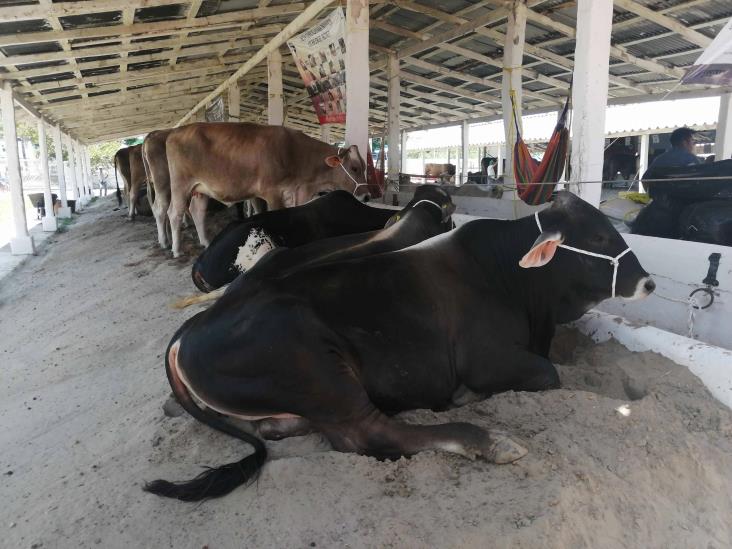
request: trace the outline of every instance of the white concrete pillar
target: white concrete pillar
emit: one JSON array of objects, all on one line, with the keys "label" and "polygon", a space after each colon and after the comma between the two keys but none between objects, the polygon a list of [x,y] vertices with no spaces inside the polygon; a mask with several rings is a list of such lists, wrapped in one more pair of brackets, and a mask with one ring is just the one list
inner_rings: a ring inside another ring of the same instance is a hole
[{"label": "white concrete pillar", "polygon": [[469,152],[469,148],[470,144],[469,139],[469,123],[466,119],[462,123],[462,137],[461,141],[462,155],[462,174],[461,183],[463,184],[467,183],[468,174]]},{"label": "white concrete pillar", "polygon": [[732,92],[723,94],[720,98],[720,106],[716,132],[715,147],[715,161],[726,160],[732,158]]},{"label": "white concrete pillar", "polygon": [[67,201],[67,193],[63,159],[63,147],[60,128],[57,124],[53,129],[53,139],[56,158],[57,176],[59,191],[59,197],[61,201],[61,207],[59,208],[58,215],[59,218],[71,218],[71,211]]},{"label": "white concrete pillar", "polygon": [[322,141],[329,144],[331,143],[331,134],[330,130],[331,128],[330,124],[322,124],[320,127],[320,137],[321,141]]},{"label": "white concrete pillar", "polygon": [[[572,123],[571,175],[570,182],[598,182],[602,180],[604,153],[605,116],[607,103],[611,28],[613,9],[613,0],[579,0],[577,6],[577,26],[572,101],[573,110]],[[570,189],[592,205],[599,206],[601,195],[601,183],[571,184]]]},{"label": "white concrete pillar", "polygon": [[84,173],[83,164],[83,160],[80,153],[80,144],[75,139],[71,143],[74,150],[74,155],[76,164],[77,176],[77,182],[79,193],[83,206],[86,206],[88,202],[87,197]]},{"label": "white concrete pillar", "polygon": [[86,169],[88,185],[90,201],[94,196],[94,190],[93,171],[91,165],[91,159],[89,150],[89,146],[82,146],[82,152],[84,159]]},{"label": "white concrete pillar", "polygon": [[400,162],[400,171],[405,171],[407,164],[407,131],[405,130],[401,132]]},{"label": "white concrete pillar", "polygon": [[78,141],[75,140],[71,142],[74,149],[77,166],[78,182],[83,205],[88,204],[88,199],[87,184],[83,158],[81,154],[81,147]]},{"label": "white concrete pillar", "polygon": [[366,161],[368,149],[369,88],[370,84],[369,59],[369,0],[347,0],[345,37],[346,45],[346,94],[347,114],[345,140],[347,145],[357,145],[362,158]]},{"label": "white concrete pillar", "polygon": [[267,109],[269,125],[283,125],[284,121],[284,105],[283,94],[282,71],[282,58],[279,49],[277,49],[267,56],[268,78],[268,105]]},{"label": "white concrete pillar", "polygon": [[648,168],[649,150],[650,134],[642,134],[640,137],[639,160],[639,192],[643,193],[645,192],[645,188],[640,180]]},{"label": "white concrete pillar", "polygon": [[34,254],[35,250],[33,238],[28,234],[25,206],[25,199],[22,184],[17,138],[13,95],[11,81],[4,80],[0,89],[0,109],[2,113],[2,123],[6,149],[8,176],[15,233],[14,238],[10,240],[11,253],[15,255]]},{"label": "white concrete pillar", "polygon": [[[519,126],[521,124],[522,108],[522,69],[526,24],[527,11],[526,0],[514,0],[508,7],[509,11],[504,46],[502,86],[502,103],[503,117],[506,146],[506,168],[503,181],[511,186],[514,182],[513,169],[513,148],[517,135],[513,115],[512,94],[514,98]],[[504,198],[515,198],[514,191],[504,192]]]},{"label": "white concrete pillar", "polygon": [[504,174],[503,165],[503,161],[505,157],[505,148],[506,150],[505,144],[499,144],[497,148],[497,166],[496,177],[500,177]]},{"label": "white concrete pillar", "polygon": [[400,88],[401,86],[399,73],[400,67],[399,59],[395,53],[390,53],[388,59],[387,73],[388,77],[388,168],[388,180],[393,183],[398,182],[399,174],[401,171],[401,154],[400,150],[401,146],[400,125]]},{"label": "white concrete pillar", "polygon": [[65,136],[66,146],[69,168],[68,176],[69,175],[70,186],[73,192],[75,203],[75,211],[78,212],[82,210],[83,206],[81,203],[74,155],[72,141],[69,136]]},{"label": "white concrete pillar", "polygon": [[228,88],[228,122],[240,122],[240,89],[237,81]]},{"label": "white concrete pillar", "polygon": [[57,229],[57,221],[54,213],[48,162],[48,153],[46,139],[46,127],[43,119],[38,119],[37,126],[39,145],[39,159],[44,189],[44,194],[45,214],[42,220],[43,232],[55,232]]}]

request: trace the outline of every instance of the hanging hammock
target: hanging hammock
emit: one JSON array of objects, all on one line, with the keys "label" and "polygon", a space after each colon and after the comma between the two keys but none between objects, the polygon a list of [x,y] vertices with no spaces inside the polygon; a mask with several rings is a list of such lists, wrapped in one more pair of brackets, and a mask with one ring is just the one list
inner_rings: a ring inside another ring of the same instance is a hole
[{"label": "hanging hammock", "polygon": [[371,198],[379,198],[383,196],[385,175],[384,161],[385,159],[384,154],[383,139],[379,153],[379,157],[377,161],[377,166],[374,166],[373,157],[370,147],[367,152],[367,187]]},{"label": "hanging hammock", "polygon": [[562,176],[566,161],[569,142],[569,131],[567,123],[571,93],[571,87],[567,99],[560,115],[541,162],[536,161],[530,154],[528,147],[521,137],[516,110],[514,94],[510,94],[517,137],[513,153],[513,162],[514,174],[519,197],[526,203],[530,205],[538,205],[549,201],[556,184]]}]

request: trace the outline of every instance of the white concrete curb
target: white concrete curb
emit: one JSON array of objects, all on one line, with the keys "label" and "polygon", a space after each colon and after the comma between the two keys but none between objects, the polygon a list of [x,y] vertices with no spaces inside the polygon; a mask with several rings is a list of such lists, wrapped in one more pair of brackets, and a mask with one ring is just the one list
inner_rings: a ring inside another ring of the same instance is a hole
[{"label": "white concrete curb", "polygon": [[732,409],[732,351],[701,342],[653,327],[634,324],[621,317],[608,314],[593,309],[573,324],[596,342],[601,342],[613,338],[632,351],[652,351],[660,354],[681,365],[688,367],[704,384],[716,399]]}]

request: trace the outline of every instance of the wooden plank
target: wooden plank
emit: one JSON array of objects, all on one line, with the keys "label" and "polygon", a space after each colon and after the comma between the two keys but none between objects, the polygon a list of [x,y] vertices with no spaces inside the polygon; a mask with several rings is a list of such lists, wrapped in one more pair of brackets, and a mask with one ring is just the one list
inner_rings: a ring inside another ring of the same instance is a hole
[{"label": "wooden plank", "polygon": [[168,32],[175,31],[186,32],[192,29],[203,29],[210,30],[210,26],[218,24],[252,22],[264,17],[299,13],[305,8],[305,4],[298,2],[279,6],[237,11],[190,20],[177,20],[96,27],[91,27],[58,31],[50,31],[12,34],[0,36],[0,47],[10,45],[77,39],[112,36],[118,37],[133,34],[137,37],[163,31]]}]

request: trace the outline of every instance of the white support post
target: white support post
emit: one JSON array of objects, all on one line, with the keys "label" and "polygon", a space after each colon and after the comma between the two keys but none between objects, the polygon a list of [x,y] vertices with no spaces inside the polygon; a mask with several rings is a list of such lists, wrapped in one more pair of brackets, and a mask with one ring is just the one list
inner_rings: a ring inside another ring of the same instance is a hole
[{"label": "white support post", "polygon": [[732,156],[732,92],[724,93],[720,98],[720,106],[716,132],[715,147],[715,160],[717,161],[730,159]]},{"label": "white support post", "polygon": [[79,142],[73,139],[72,146],[74,149],[77,173],[77,182],[83,206],[86,206],[88,202],[86,189],[84,169],[83,166],[83,160],[80,153],[81,148]]},{"label": "white support post", "polygon": [[462,153],[462,174],[461,183],[463,184],[467,183],[468,179],[468,174],[469,152],[470,148],[469,135],[469,123],[467,119],[462,122],[462,137],[461,141]]},{"label": "white support post", "polygon": [[39,145],[39,158],[44,189],[44,206],[45,214],[42,219],[43,232],[55,232],[57,229],[57,221],[54,212],[54,206],[51,189],[48,160],[48,153],[46,139],[46,125],[42,119],[38,119],[37,126]]},{"label": "white support post", "polygon": [[12,217],[14,222],[15,232],[14,238],[10,241],[11,253],[14,255],[35,254],[34,239],[28,234],[25,206],[25,199],[23,191],[17,140],[16,125],[12,87],[10,81],[4,80],[0,92],[0,98],[3,130],[7,157],[7,166],[12,208]]},{"label": "white support post", "polygon": [[59,189],[59,197],[61,201],[61,206],[58,212],[58,217],[62,219],[71,217],[71,211],[67,201],[67,193],[63,159],[63,147],[60,128],[57,124],[53,129],[53,139],[56,158],[57,173],[57,177]]},{"label": "white support post", "polygon": [[75,210],[77,213],[83,209],[80,199],[76,170],[72,140],[67,136],[65,136],[66,145],[69,167],[70,185],[74,195],[75,205]]},{"label": "white support post", "polygon": [[71,142],[74,148],[77,165],[78,179],[82,201],[84,206],[88,203],[87,183],[85,175],[84,162],[81,152],[81,147],[78,141],[75,140]]},{"label": "white support post", "polygon": [[279,49],[275,49],[267,56],[268,78],[268,125],[283,125],[284,121],[284,106],[283,93],[282,70],[282,57]]},{"label": "white support post", "polygon": [[579,0],[577,6],[577,27],[572,97],[573,113],[572,120],[571,183],[579,184],[569,186],[571,190],[588,202],[599,208],[601,196],[601,183],[604,157],[605,117],[608,93],[610,42],[613,8],[613,0]]},{"label": "white support post", "polygon": [[399,59],[395,53],[390,53],[388,59],[388,180],[393,184],[398,182],[399,174],[401,171],[401,160],[402,158],[400,150],[401,146],[400,129],[400,78],[399,74],[400,66]]},{"label": "white support post", "polygon": [[503,161],[505,157],[505,148],[506,150],[505,144],[499,144],[497,148],[497,169],[496,171],[497,177],[504,175],[503,165]]},{"label": "white support post", "polygon": [[328,124],[322,124],[320,127],[320,137],[321,141],[322,141],[329,144],[331,143],[331,138],[330,125]]},{"label": "white support post", "polygon": [[240,122],[240,89],[237,81],[227,89],[228,99],[228,122]]},{"label": "white support post", "polygon": [[[513,185],[514,181],[513,160],[513,146],[517,136],[513,113],[512,95],[515,102],[516,113],[519,124],[521,124],[522,116],[522,68],[526,26],[527,10],[526,0],[514,0],[508,7],[508,15],[504,46],[502,86],[502,104],[504,128],[506,145],[506,169],[504,175],[504,182],[509,185]],[[515,199],[515,191],[504,192],[504,198]]]},{"label": "white support post", "polygon": [[639,192],[643,193],[646,192],[644,186],[640,180],[648,168],[649,150],[650,134],[642,134],[640,137],[639,160],[639,172],[638,176],[639,182]]},{"label": "white support post", "polygon": [[369,67],[369,0],[347,0],[345,37],[346,45],[346,103],[347,113],[345,139],[347,146],[356,145],[365,162],[368,154],[368,129],[370,76]]},{"label": "white support post", "polygon": [[401,133],[401,137],[400,160],[400,171],[406,170],[407,162],[407,131],[404,129]]},{"label": "white support post", "polygon": [[94,196],[93,171],[92,172],[90,154],[88,146],[82,146],[82,152],[86,168],[87,177],[89,192],[90,201]]}]

